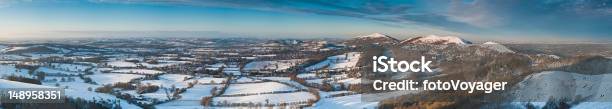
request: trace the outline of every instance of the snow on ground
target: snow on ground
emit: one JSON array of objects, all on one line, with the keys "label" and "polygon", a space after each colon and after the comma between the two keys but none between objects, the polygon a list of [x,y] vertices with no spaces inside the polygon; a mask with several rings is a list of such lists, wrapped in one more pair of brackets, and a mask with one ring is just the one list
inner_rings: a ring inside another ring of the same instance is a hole
[{"label": "snow on ground", "polygon": [[[548,101],[550,97],[557,98],[567,98],[574,99],[579,96],[586,98],[583,103],[581,103],[573,107],[590,108],[602,108],[599,102],[610,102],[612,99],[612,90],[612,74],[588,75],[559,71],[544,71],[544,72],[533,74],[527,77],[522,81],[516,85],[510,93],[514,94],[515,101],[527,101],[544,102]],[[535,105],[541,108],[544,104],[542,103],[535,103],[540,105]]]},{"label": "snow on ground", "polygon": [[202,97],[211,96],[211,90],[215,87],[217,87],[218,90],[221,90],[222,85],[195,85],[195,86],[186,90],[186,92],[182,93],[181,94],[182,98],[178,100],[188,101],[192,100],[194,101],[198,101],[198,106],[200,101]]},{"label": "snow on ground", "polygon": [[298,65],[304,61],[303,59],[294,59],[290,60],[284,60],[266,61],[257,61],[251,62],[245,65],[243,69],[244,70],[256,70],[254,71],[263,70],[271,70],[280,71],[285,70],[296,65]]},{"label": "snow on ground", "polygon": [[169,99],[168,98],[166,92],[171,93],[169,89],[166,89],[173,86],[176,88],[187,88],[188,84],[191,81],[186,81],[186,79],[193,77],[189,75],[177,74],[165,74],[159,76],[159,80],[147,80],[141,81],[141,83],[146,84],[150,84],[160,86],[160,89],[155,92],[151,93],[149,93],[139,94],[147,98],[153,98],[164,101]]},{"label": "snow on ground", "polygon": [[357,36],[357,38],[390,38],[392,37],[379,33],[373,33],[373,34],[361,36]]},{"label": "snow on ground", "polygon": [[165,72],[156,70],[143,69],[122,69],[118,70],[110,71],[113,73],[121,73],[136,74],[160,74]]},{"label": "snow on ground", "polygon": [[245,77],[240,77],[231,81],[233,82],[231,83],[243,83],[254,82],[258,82],[262,80],[259,80],[254,79]]},{"label": "snow on ground", "polygon": [[195,86],[186,90],[186,92],[182,93],[180,99],[175,100],[165,103],[157,105],[156,104],[156,108],[163,109],[187,109],[187,108],[191,109],[195,108],[199,109],[203,108],[200,102],[203,97],[212,96],[211,91],[215,86],[219,90],[221,89],[222,85],[195,85]]},{"label": "snow on ground", "polygon": [[139,63],[139,64],[147,68],[156,68],[165,67],[177,65],[188,63],[190,61],[174,61],[160,60],[158,64],[141,63]]},{"label": "snow on ground", "polygon": [[238,76],[236,75],[241,75],[240,68],[239,68],[236,66],[233,67],[231,66],[224,68],[223,71],[225,74],[233,75]]},{"label": "snow on ground", "polygon": [[[121,100],[112,95],[105,94],[93,92],[94,91],[88,91],[89,86],[93,89],[100,86],[79,82],[61,82],[59,87],[66,88],[65,86],[68,86],[68,89],[65,89],[65,94],[69,97],[76,98],[76,97],[91,101],[95,99],[99,101],[99,99],[105,99],[119,100],[120,102],[121,107],[125,109],[139,109],[141,108],[137,106],[132,104],[127,103],[127,101]],[[0,88],[54,88],[55,86],[55,82],[51,83],[43,83],[43,85],[40,85],[25,83],[11,81],[0,79]]]},{"label": "snow on ground", "polygon": [[340,55],[338,55],[329,57],[325,60],[314,65],[310,66],[306,68],[304,68],[308,71],[316,70],[327,67],[329,69],[343,69],[347,68],[349,69],[355,67],[359,59],[361,54],[358,52],[350,52]]},{"label": "snow on ground", "polygon": [[33,78],[33,76],[28,74],[29,70],[25,69],[18,69],[14,67],[16,66],[12,65],[8,65],[0,64],[0,77],[8,76],[13,75],[20,76],[24,77]]},{"label": "snow on ground", "polygon": [[494,42],[486,42],[481,45],[480,46],[484,48],[488,48],[489,49],[494,50],[501,53],[515,53],[514,51],[501,44]]},{"label": "snow on ground", "polygon": [[337,81],[337,83],[341,83],[345,85],[346,86],[353,84],[359,84],[361,83],[361,79],[359,78],[349,78],[345,79],[342,79]]},{"label": "snow on ground", "polygon": [[[169,93],[169,97],[170,96],[172,96],[172,92],[169,91],[172,89],[167,89],[171,86],[163,86],[165,87],[160,87],[160,89],[155,92],[151,93],[147,93],[141,94],[140,95],[144,96],[146,98],[152,99],[156,99],[160,101],[165,101],[169,100],[168,97],[168,96]],[[168,94],[167,94],[166,95],[166,91],[168,92]]]},{"label": "snow on ground", "polygon": [[40,67],[36,70],[34,71],[37,72],[43,72],[48,75],[78,75],[79,73],[83,73],[81,72],[73,72],[61,70],[45,67]]},{"label": "snow on ground", "polygon": [[63,48],[53,47],[46,47],[53,50],[58,51],[61,53],[65,53],[63,54],[71,52],[72,50],[67,49]]},{"label": "snow on ground", "polygon": [[179,81],[183,81],[187,79],[193,77],[189,75],[179,74],[163,74],[165,75],[160,75],[159,78],[161,80]]},{"label": "snow on ground", "polygon": [[150,84],[160,86],[169,87],[173,85],[177,88],[186,88],[188,84],[188,82],[184,80],[186,80],[186,78],[190,78],[192,76],[187,75],[177,74],[165,74],[159,76],[159,80],[147,80],[141,81],[141,83],[146,84]]},{"label": "snow on ground", "polygon": [[217,64],[207,65],[206,64],[206,69],[211,70],[217,70],[222,67],[226,67],[228,66],[223,63],[215,63]]},{"label": "snow on ground", "polygon": [[455,36],[443,36],[431,35],[427,35],[429,36],[419,37],[413,38],[402,41],[401,43],[409,43],[428,44],[439,44],[437,43],[444,44],[456,44],[460,45],[471,44],[471,42]]},{"label": "snow on ground", "polygon": [[320,92],[321,96],[321,100],[318,101],[315,105],[311,107],[306,107],[308,108],[321,109],[319,108],[334,109],[372,109],[377,108],[378,102],[367,102],[361,101],[362,97],[361,94],[359,94],[344,96],[328,98],[324,97],[327,96],[334,94],[336,92]]},{"label": "snow on ground", "polygon": [[231,75],[238,76],[236,75],[241,75],[241,72],[236,70],[226,70],[222,71],[226,74]]},{"label": "snow on ground", "polygon": [[299,78],[316,78],[317,77],[315,73],[301,73],[296,76]]},{"label": "snow on ground", "polygon": [[45,86],[34,84],[24,83],[20,82],[12,81],[1,79],[0,80],[0,88],[52,88],[54,87]]},{"label": "snow on ground", "polygon": [[139,78],[143,78],[145,77],[144,75],[132,74],[125,74],[107,73],[99,73],[101,74],[88,75],[93,81],[101,85],[108,84],[112,84],[120,82],[127,83],[125,82],[130,82],[131,80]]},{"label": "snow on ground", "polygon": [[264,82],[262,83],[257,83],[237,84],[231,84],[226,90],[224,94],[225,95],[245,94],[254,94],[267,92],[284,91],[292,91],[296,90],[296,89],[286,85],[280,83],[272,82]]},{"label": "snow on ground", "polygon": [[227,97],[217,97],[213,98],[213,103],[221,103],[225,102],[230,103],[252,103],[259,104],[257,103],[266,104],[266,100],[270,104],[276,104],[294,102],[306,102],[310,99],[315,99],[315,96],[307,92],[294,92],[292,93],[285,93],[271,94],[267,94],[251,95],[247,96]]},{"label": "snow on ground", "polygon": [[[60,85],[59,87],[63,88],[67,88],[65,90],[66,95],[70,97],[77,98],[77,97],[83,99],[90,101],[97,100],[95,101],[106,100],[119,100],[120,104],[123,109],[139,109],[141,108],[133,104],[130,104],[126,101],[116,97],[113,95],[101,93],[98,93],[94,91],[97,87],[101,87],[101,85],[96,85],[85,83],[84,84],[80,78],[74,78],[78,80],[76,81],[70,82],[44,82],[43,85],[48,86],[54,86],[57,84],[56,83]],[[91,91],[88,90],[91,89]]]},{"label": "snow on ground", "polygon": [[75,52],[71,53],[72,55],[83,56],[89,56],[100,55],[100,53],[92,52]]},{"label": "snow on ground", "polygon": [[2,54],[4,55],[0,55],[0,59],[5,60],[23,60],[29,58],[24,56],[18,55],[6,55]]},{"label": "snow on ground", "polygon": [[572,107],[570,108],[573,109],[610,109],[611,106],[612,108],[612,101],[609,101],[605,102],[583,102],[579,104]]},{"label": "snow on ground", "polygon": [[52,57],[62,57],[65,55],[63,54],[53,54],[55,53],[47,54],[31,53],[23,53],[22,55],[29,57],[31,59],[38,59]]},{"label": "snow on ground", "polygon": [[228,79],[224,78],[220,78],[206,77],[205,77],[196,77],[196,78],[188,80],[186,81],[188,82],[192,82],[196,80],[199,81],[197,82],[201,84],[206,83],[213,83],[211,82],[218,83],[222,83]]},{"label": "snow on ground", "polygon": [[24,50],[29,48],[31,47],[9,47],[11,48],[7,48],[3,51],[7,52],[20,50]]},{"label": "snow on ground", "polygon": [[86,70],[87,69],[92,68],[91,66],[75,64],[71,64],[57,63],[52,63],[50,64],[53,68],[67,71],[78,72],[82,72]]},{"label": "snow on ground", "polygon": [[111,67],[127,68],[132,68],[137,67],[137,64],[131,62],[121,61],[114,61],[110,62],[107,62],[107,65]]},{"label": "snow on ground", "polygon": [[536,54],[536,56],[544,56],[555,59],[559,59],[562,58],[556,55],[540,54]]},{"label": "snow on ground", "polygon": [[290,84],[300,89],[308,89],[308,87],[304,86],[299,83],[295,81],[293,81],[288,77],[256,77],[256,79],[267,80],[277,81],[280,82]]},{"label": "snow on ground", "polygon": [[323,81],[326,79],[310,79],[305,81],[308,83],[314,83],[319,84],[323,84]]}]

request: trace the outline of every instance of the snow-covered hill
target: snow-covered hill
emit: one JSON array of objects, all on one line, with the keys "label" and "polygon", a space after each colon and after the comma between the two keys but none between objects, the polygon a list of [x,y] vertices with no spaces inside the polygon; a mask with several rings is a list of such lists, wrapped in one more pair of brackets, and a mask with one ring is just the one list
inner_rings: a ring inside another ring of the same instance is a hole
[{"label": "snow-covered hill", "polygon": [[361,36],[360,36],[355,37],[361,39],[368,38],[388,38],[395,39],[387,35],[380,33],[373,33],[373,34]]},{"label": "snow-covered hill", "polygon": [[[66,96],[73,98],[78,98],[86,100],[96,102],[94,101],[111,100],[119,100],[117,101],[123,109],[140,109],[140,107],[136,106],[137,105],[127,103],[127,101],[122,100],[112,95],[108,94],[99,93],[87,90],[88,87],[98,87],[95,85],[93,85],[81,82],[66,82],[68,83],[64,83],[65,92]],[[0,79],[0,88],[57,88],[55,87],[49,86],[52,84],[41,85],[25,83]]]},{"label": "snow-covered hill", "polygon": [[455,36],[443,36],[431,35],[427,35],[429,36],[411,38],[400,42],[400,44],[457,44],[459,45],[472,44],[471,42]]},{"label": "snow-covered hill", "polygon": [[480,45],[481,47],[486,48],[497,51],[501,53],[515,53],[514,51],[503,45],[498,43],[489,41],[490,42],[486,42]]},{"label": "snow-covered hill", "polygon": [[347,42],[345,43],[354,45],[357,44],[372,44],[370,43],[379,44],[391,44],[398,43],[399,41],[399,40],[390,36],[380,33],[374,33],[368,35],[358,36],[352,39],[347,41]]},{"label": "snow-covered hill", "polygon": [[591,108],[602,109],[612,106],[612,104],[606,103],[596,103],[599,102],[609,102],[612,98],[612,83],[612,74],[588,75],[567,72],[559,71],[545,71],[540,73],[530,75],[515,86],[511,92],[516,101],[525,102],[531,101],[532,102],[539,102],[541,103],[532,103],[537,107],[541,107],[545,104],[541,102],[547,102],[551,98],[560,99],[565,98],[571,100],[567,102],[579,102],[572,108],[586,108],[593,109]]}]

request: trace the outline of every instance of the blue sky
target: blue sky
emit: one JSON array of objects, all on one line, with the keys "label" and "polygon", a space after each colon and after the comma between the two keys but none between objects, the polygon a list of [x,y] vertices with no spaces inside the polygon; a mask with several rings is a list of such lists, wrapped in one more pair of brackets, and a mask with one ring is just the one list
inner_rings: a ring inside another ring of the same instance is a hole
[{"label": "blue sky", "polygon": [[[32,0],[0,0],[0,38],[11,38],[28,36],[47,37],[55,37],[47,33],[80,32],[100,32],[136,31],[140,32],[153,31],[198,31],[202,34],[209,32],[218,32],[258,37],[295,37],[299,38],[320,37],[339,37],[343,38],[377,32],[388,34],[401,38],[430,34],[453,35],[476,40],[591,40],[612,39],[612,0],[452,0],[361,1],[345,0],[318,0],[298,1],[276,0],[256,0],[236,1],[214,0],[103,0],[76,1],[70,0],[46,0],[42,1]],[[83,34],[68,34],[78,38]]]}]

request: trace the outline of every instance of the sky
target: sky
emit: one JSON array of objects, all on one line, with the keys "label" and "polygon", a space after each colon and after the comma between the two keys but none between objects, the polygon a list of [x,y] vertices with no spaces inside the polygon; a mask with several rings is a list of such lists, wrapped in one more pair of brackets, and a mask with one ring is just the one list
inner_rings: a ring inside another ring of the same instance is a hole
[{"label": "sky", "polygon": [[233,1],[227,0],[82,0],[0,0],[0,38],[7,39],[19,38],[94,37],[108,37],[137,36],[141,35],[170,37],[187,36],[208,36],[212,37],[237,36],[279,38],[317,38],[321,37],[346,38],[378,32],[400,38],[406,38],[430,34],[459,36],[467,39],[480,40],[542,40],[546,41],[565,40],[581,40],[612,41],[612,0],[369,0],[365,1],[345,0],[240,0]]}]

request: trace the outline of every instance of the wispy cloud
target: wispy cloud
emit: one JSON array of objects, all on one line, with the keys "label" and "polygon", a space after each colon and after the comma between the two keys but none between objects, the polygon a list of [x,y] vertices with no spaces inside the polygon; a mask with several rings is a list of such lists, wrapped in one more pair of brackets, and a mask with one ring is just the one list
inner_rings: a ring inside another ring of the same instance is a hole
[{"label": "wispy cloud", "polygon": [[[569,21],[579,20],[582,18],[563,18],[566,17],[582,17],[587,18],[594,17],[612,18],[612,0],[545,0],[541,1],[525,0],[448,0],[408,1],[404,2],[400,1],[388,1],[384,0],[378,1],[313,0],[307,1],[267,0],[232,1],[220,0],[113,0],[94,0],[91,2],[103,3],[144,4],[171,5],[182,5],[247,9],[284,12],[311,13],[324,15],[353,17],[394,23],[413,24],[436,26],[442,27],[457,31],[474,30],[483,30],[501,27],[519,27],[530,21],[538,21],[540,27],[545,28],[548,26],[556,27],[555,23],[561,23]],[[573,15],[584,15],[582,16],[571,16]],[[612,23],[606,22],[611,26]],[[591,13],[586,16],[585,13]]]},{"label": "wispy cloud", "polygon": [[[606,29],[612,28],[612,0],[499,0],[421,0],[407,1],[387,0],[365,1],[343,0],[245,0],[238,1],[226,0],[89,0],[89,2],[103,4],[150,5],[206,7],[227,8],[250,10],[268,11],[286,13],[297,13],[316,14],[330,16],[339,16],[372,20],[391,27],[399,27],[412,26],[416,25],[425,27],[440,28],[446,31],[483,34],[520,33],[535,35],[541,34],[546,35],[551,35],[600,36],[609,36],[612,32]],[[8,4],[12,4],[15,0],[0,0],[0,6]]]}]

